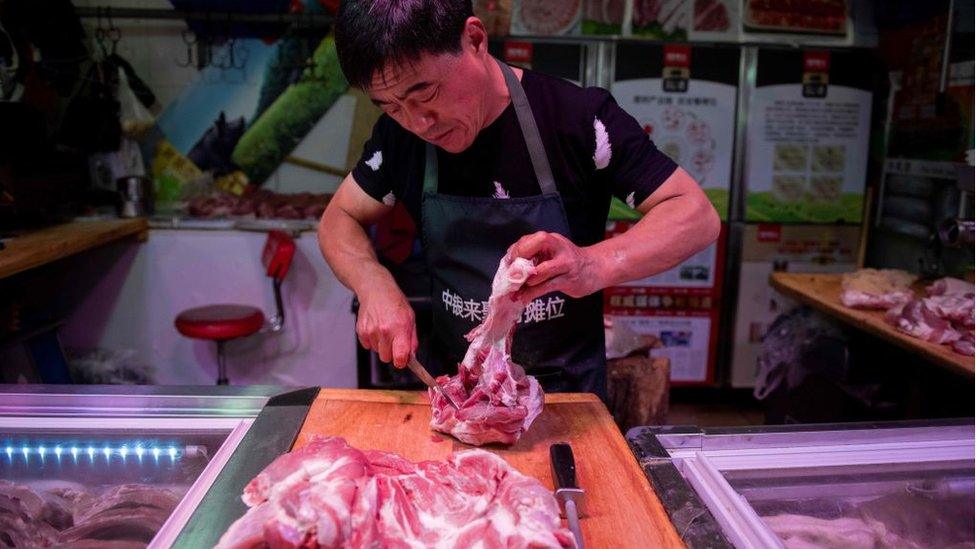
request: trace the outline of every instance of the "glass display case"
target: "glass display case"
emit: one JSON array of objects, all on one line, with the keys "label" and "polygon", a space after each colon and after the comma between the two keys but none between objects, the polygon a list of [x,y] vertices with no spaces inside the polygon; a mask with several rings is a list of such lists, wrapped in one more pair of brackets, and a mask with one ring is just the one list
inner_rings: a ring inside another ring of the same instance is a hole
[{"label": "glass display case", "polygon": [[[0,388],[0,547],[68,546],[73,547],[170,547],[241,444],[271,395],[282,391],[276,388],[148,388],[10,387]],[[255,459],[271,459],[256,453]]]},{"label": "glass display case", "polygon": [[917,423],[782,426],[733,429],[639,428],[629,431],[627,437],[644,470],[661,497],[673,521],[689,546],[862,548],[867,547],[974,547],[974,429],[972,420]]}]

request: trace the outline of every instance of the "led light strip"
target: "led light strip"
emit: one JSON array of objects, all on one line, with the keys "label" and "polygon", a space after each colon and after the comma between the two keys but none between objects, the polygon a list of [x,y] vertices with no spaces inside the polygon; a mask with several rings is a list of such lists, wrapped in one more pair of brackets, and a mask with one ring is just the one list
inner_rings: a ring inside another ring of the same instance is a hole
[{"label": "led light strip", "polygon": [[163,459],[175,460],[185,456],[207,456],[206,449],[201,446],[193,446],[161,445],[137,443],[113,446],[109,445],[79,444],[55,444],[51,445],[37,444],[21,444],[7,443],[2,449],[9,463],[22,458],[28,462],[32,457],[42,461],[52,458],[59,461],[63,459],[71,459],[75,461],[86,458],[90,461],[101,459],[110,460],[115,457],[125,460],[129,458],[134,458],[139,461],[150,458],[156,461]]}]

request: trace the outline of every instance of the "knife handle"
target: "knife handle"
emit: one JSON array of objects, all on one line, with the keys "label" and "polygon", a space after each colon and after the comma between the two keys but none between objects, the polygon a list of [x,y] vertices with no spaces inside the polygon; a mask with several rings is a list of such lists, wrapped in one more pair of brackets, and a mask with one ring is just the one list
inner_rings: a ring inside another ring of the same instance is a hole
[{"label": "knife handle", "polygon": [[574,489],[578,488],[576,476],[576,469],[574,455],[571,446],[567,443],[557,443],[550,446],[550,458],[554,481],[556,489],[565,488],[570,488]]}]

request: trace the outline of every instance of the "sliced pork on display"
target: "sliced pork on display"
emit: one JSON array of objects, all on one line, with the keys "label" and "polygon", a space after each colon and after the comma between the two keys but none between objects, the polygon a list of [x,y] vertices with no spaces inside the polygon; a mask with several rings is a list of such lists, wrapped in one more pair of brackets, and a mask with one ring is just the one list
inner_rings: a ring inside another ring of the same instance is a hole
[{"label": "sliced pork on display", "polygon": [[525,374],[524,369],[511,360],[512,336],[525,304],[516,298],[516,293],[536,270],[531,260],[520,258],[512,260],[503,258],[493,280],[487,315],[484,321],[466,335],[471,344],[454,377],[440,376],[437,381],[460,407],[457,411],[437,391],[429,390],[433,410],[431,428],[449,434],[463,442],[474,445],[493,443],[514,444],[542,411],[544,394],[536,379]]},{"label": "sliced pork on display", "polygon": [[925,289],[926,297],[915,298],[905,304],[890,308],[885,315],[885,320],[897,329],[914,337],[938,344],[948,344],[957,354],[974,355],[974,300],[973,285],[959,279],[945,278],[936,281]]},{"label": "sliced pork on display", "polygon": [[140,484],[125,484],[99,490],[71,484],[44,490],[34,490],[26,485],[0,480],[0,547],[121,547],[131,548],[146,547],[151,541],[180,501],[179,494],[167,489]]},{"label": "sliced pork on display", "polygon": [[866,309],[886,309],[907,303],[915,296],[910,286],[918,277],[906,272],[892,269],[861,269],[855,272],[844,274],[842,278],[842,285],[841,302],[848,307]]},{"label": "sliced pork on display", "polygon": [[287,547],[351,547],[451,548],[456,547],[513,548],[574,547],[572,533],[561,527],[557,504],[553,494],[534,479],[521,474],[496,455],[475,449],[453,453],[442,461],[412,462],[392,453],[357,450],[338,437],[313,436],[306,446],[276,459],[246,486],[242,499],[251,508],[227,530],[218,543],[218,548]]}]

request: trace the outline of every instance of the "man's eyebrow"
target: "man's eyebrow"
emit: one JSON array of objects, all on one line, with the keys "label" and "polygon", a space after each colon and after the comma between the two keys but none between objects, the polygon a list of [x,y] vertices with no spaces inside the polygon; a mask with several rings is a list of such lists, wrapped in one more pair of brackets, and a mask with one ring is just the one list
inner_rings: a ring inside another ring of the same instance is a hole
[{"label": "man's eyebrow", "polygon": [[[412,93],[428,88],[434,84],[428,81],[422,81],[412,85],[401,95],[394,96],[399,100],[403,100]],[[390,102],[370,97],[371,102],[375,105],[381,107],[388,104]]]}]

